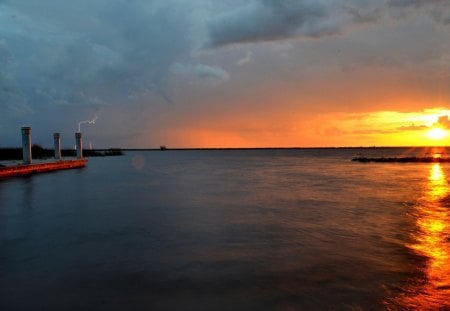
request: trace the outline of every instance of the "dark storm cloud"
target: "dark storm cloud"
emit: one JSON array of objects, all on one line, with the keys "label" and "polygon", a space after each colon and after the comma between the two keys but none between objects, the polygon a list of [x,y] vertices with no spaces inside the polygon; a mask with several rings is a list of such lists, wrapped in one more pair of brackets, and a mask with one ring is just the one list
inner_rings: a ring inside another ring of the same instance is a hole
[{"label": "dark storm cloud", "polygon": [[406,7],[413,6],[418,7],[426,5],[446,4],[449,1],[445,0],[388,0],[388,4],[393,7]]},{"label": "dark storm cloud", "polygon": [[0,107],[3,114],[11,113],[15,115],[19,115],[25,112],[29,111],[29,107],[25,103],[24,97],[22,95],[18,86],[14,80],[0,73]]},{"label": "dark storm cloud", "polygon": [[420,9],[424,10],[434,20],[439,23],[446,25],[450,24],[450,1],[446,0],[388,0],[388,6],[393,9],[412,9],[416,10]]},{"label": "dark storm cloud", "polygon": [[208,47],[219,47],[224,45],[268,41],[273,41],[297,38],[318,38],[326,36],[341,34],[355,26],[378,22],[386,14],[394,17],[407,16],[414,11],[422,10],[435,21],[444,24],[450,24],[450,0],[391,0],[387,2],[372,0],[282,0],[278,1],[266,0],[251,0],[233,10],[218,15],[211,19],[208,25]]},{"label": "dark storm cloud", "polygon": [[354,24],[374,22],[380,18],[382,11],[371,3],[374,1],[343,1],[331,0],[325,1],[299,0],[284,0],[280,1],[262,0],[253,0],[246,5],[232,11],[221,14],[212,20],[209,25],[209,45],[213,47],[237,43],[281,40],[296,37],[312,37],[316,38],[341,33],[345,27]]},{"label": "dark storm cloud", "polygon": [[5,49],[10,51],[12,61],[9,67],[14,68],[8,72],[4,65],[0,70],[4,89],[13,90],[12,85],[20,86],[20,91],[29,103],[90,105],[123,102],[136,94],[149,92],[160,95],[161,100],[169,101],[167,82],[170,66],[177,57],[189,50],[186,33],[186,20],[179,10],[173,10],[170,1],[158,1],[151,3],[137,0],[131,1],[114,0],[81,1],[74,5],[57,1],[43,0],[38,3],[18,0],[4,2],[1,7],[10,12],[0,17],[0,21],[4,26],[0,33],[4,39]]},{"label": "dark storm cloud", "polygon": [[217,46],[236,43],[264,41],[268,41],[280,39],[298,34],[302,34],[306,36],[320,36],[326,34],[334,33],[338,30],[335,25],[329,23],[327,10],[325,5],[316,1],[304,2],[306,1],[271,1],[262,0],[251,2],[247,5],[230,12],[222,14],[211,22],[209,30],[210,42],[211,46]]},{"label": "dark storm cloud", "polygon": [[3,117],[9,113],[12,113],[13,115],[20,114],[25,111],[29,111],[29,107],[25,103],[24,97],[19,88],[15,80],[4,71],[12,61],[12,56],[6,46],[4,42],[0,41],[0,108],[2,112]]}]

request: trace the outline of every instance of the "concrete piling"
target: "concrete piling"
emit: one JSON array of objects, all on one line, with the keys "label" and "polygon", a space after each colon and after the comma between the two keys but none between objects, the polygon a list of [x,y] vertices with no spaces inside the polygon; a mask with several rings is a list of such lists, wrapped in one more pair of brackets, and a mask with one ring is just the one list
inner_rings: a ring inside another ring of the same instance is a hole
[{"label": "concrete piling", "polygon": [[31,164],[32,162],[32,152],[31,133],[31,128],[29,127],[22,127],[21,129],[22,135],[22,139],[23,159],[23,163],[26,164]]},{"label": "concrete piling", "polygon": [[57,160],[61,160],[61,152],[60,137],[60,133],[55,133],[53,134],[54,142],[54,158]]},{"label": "concrete piling", "polygon": [[82,141],[82,137],[81,132],[77,132],[75,133],[76,143],[76,152],[78,160],[83,158],[83,149],[82,151],[83,146]]}]

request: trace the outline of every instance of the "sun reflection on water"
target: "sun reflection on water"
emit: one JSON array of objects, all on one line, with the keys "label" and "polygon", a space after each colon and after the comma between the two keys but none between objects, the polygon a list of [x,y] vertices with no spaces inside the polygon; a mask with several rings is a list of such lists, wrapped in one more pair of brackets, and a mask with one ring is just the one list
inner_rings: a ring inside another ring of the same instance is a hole
[{"label": "sun reflection on water", "polygon": [[399,298],[399,304],[404,307],[422,310],[435,310],[445,308],[446,311],[450,306],[450,197],[450,188],[445,175],[440,164],[436,163],[431,166],[426,188],[423,197],[417,205],[416,216],[417,233],[414,237],[414,242],[407,246],[418,255],[426,259],[426,264],[423,268],[423,279],[412,282],[406,290],[406,294]]}]

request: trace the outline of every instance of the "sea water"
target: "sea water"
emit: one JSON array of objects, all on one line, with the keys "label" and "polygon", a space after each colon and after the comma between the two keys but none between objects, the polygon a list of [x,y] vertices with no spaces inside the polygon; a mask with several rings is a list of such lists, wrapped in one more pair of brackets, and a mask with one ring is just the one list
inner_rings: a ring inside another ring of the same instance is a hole
[{"label": "sea water", "polygon": [[443,153],[421,149],[364,149],[235,150],[145,151],[129,151],[122,157],[90,158],[87,168],[0,180],[0,310],[386,310],[450,308],[450,184],[450,163],[359,163],[350,161],[353,156],[395,156],[433,152],[438,157]]}]

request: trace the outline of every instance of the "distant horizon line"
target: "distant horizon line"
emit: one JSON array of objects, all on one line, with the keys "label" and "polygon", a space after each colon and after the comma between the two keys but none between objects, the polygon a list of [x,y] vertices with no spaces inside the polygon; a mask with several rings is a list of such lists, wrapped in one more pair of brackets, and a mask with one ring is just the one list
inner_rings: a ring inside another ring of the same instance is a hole
[{"label": "distant horizon line", "polygon": [[[141,147],[143,148],[135,147],[129,147],[131,148],[123,147],[82,148],[85,150],[105,150],[118,149],[128,151],[164,151],[201,150],[288,150],[311,149],[357,149],[396,148],[450,148],[450,144],[449,146],[440,145],[442,146],[326,146],[304,147],[169,147],[165,146],[157,147]],[[2,146],[0,150],[5,149],[21,149],[21,146],[12,147]],[[69,150],[75,149],[70,147],[62,147],[62,149]],[[41,147],[47,149],[54,149],[51,147]]]},{"label": "distant horizon line", "polygon": [[[450,146],[318,146],[314,147],[177,147],[169,148],[171,147],[157,148],[116,148],[118,149],[132,151],[159,151],[182,150],[285,150],[308,149],[361,149],[392,148],[450,148]],[[102,150],[101,148],[97,150]]]}]

